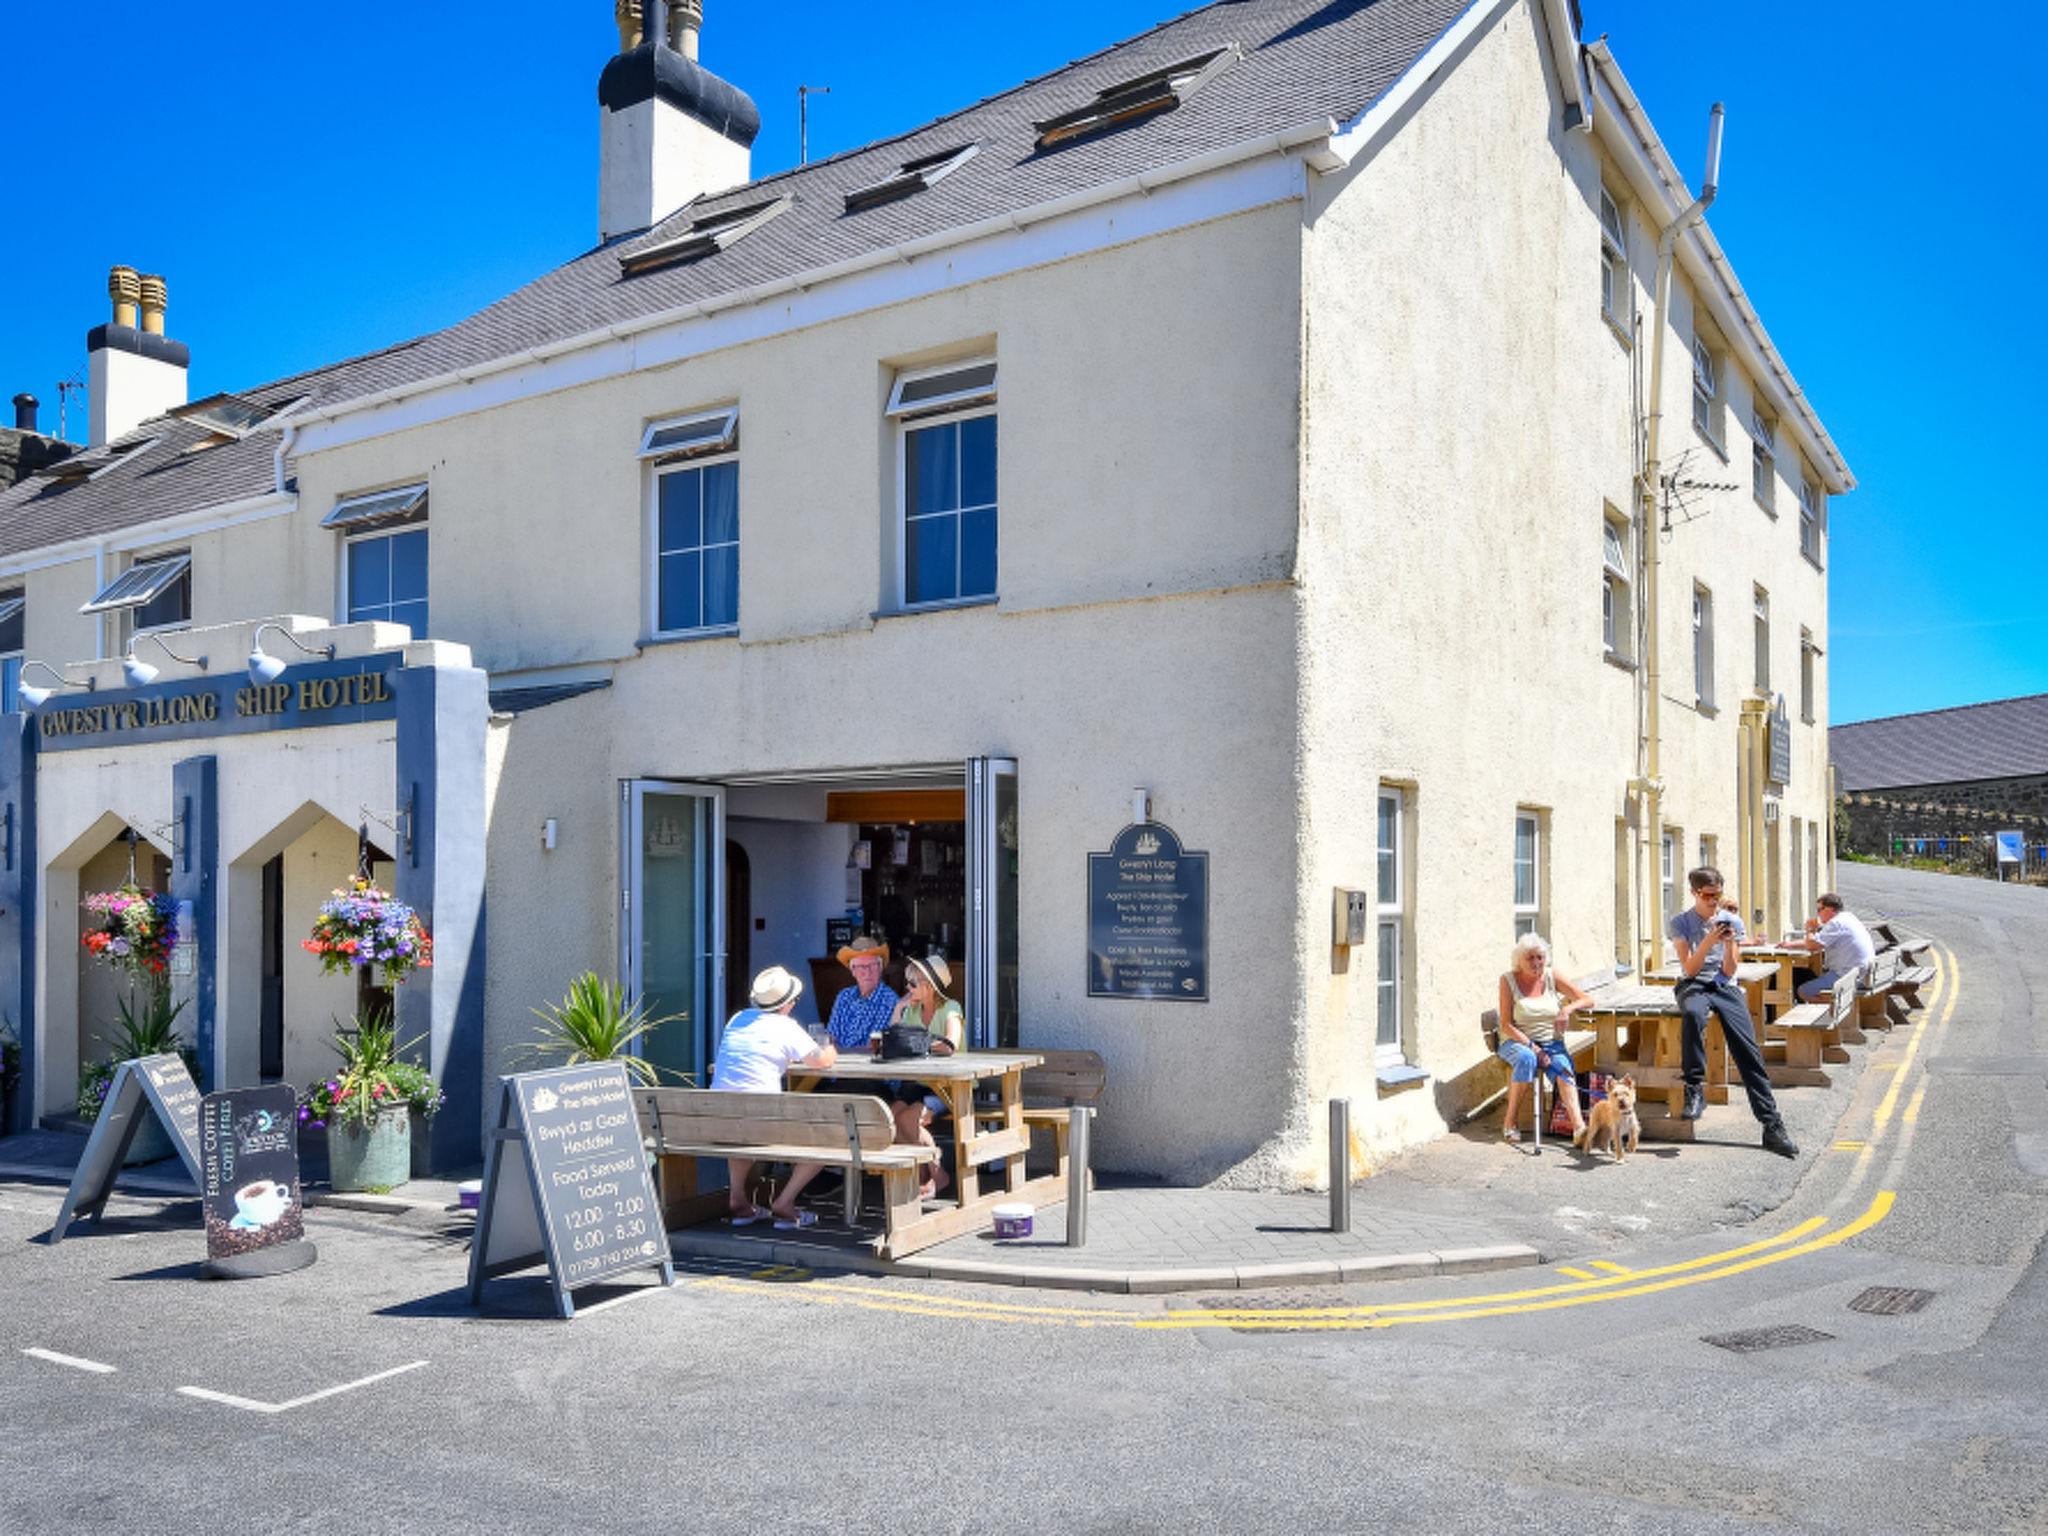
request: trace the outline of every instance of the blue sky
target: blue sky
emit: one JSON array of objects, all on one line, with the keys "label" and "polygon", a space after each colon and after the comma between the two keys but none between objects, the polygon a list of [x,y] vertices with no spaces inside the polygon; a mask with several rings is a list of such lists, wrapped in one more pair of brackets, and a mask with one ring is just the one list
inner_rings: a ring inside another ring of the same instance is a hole
[{"label": "blue sky", "polygon": [[[609,0],[504,0],[490,7],[373,0],[323,7],[58,3],[10,5],[0,131],[17,152],[0,259],[0,398],[28,388],[55,426],[57,380],[83,370],[83,332],[106,316],[105,269],[118,260],[167,276],[171,332],[193,348],[193,393],[250,385],[445,325],[591,243],[595,222],[595,77],[615,43]],[[1696,174],[1708,102],[1729,104],[1722,193],[1712,223],[1773,336],[1862,482],[1832,509],[1832,715],[1837,722],[2048,690],[2048,551],[2031,455],[2008,456],[2038,436],[2044,186],[2035,61],[2048,49],[2048,7],[1998,6],[1993,27],[1932,33],[1923,6],[1903,3],[1583,0],[1588,38],[1604,31],[1681,165]],[[1171,0],[1098,0],[1068,5],[708,0],[704,62],[753,93],[763,112],[757,173],[796,161],[796,85],[831,86],[811,112],[813,157],[897,132],[1149,26],[1181,8]]]}]

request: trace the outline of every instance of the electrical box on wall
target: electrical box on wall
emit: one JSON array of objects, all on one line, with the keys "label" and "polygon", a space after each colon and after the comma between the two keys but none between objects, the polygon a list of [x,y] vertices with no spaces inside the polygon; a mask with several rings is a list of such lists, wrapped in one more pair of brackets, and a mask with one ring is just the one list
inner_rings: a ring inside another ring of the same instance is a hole
[{"label": "electrical box on wall", "polygon": [[1339,947],[1363,945],[1367,938],[1370,912],[1368,892],[1359,888],[1337,887],[1334,892],[1334,920],[1333,943]]}]

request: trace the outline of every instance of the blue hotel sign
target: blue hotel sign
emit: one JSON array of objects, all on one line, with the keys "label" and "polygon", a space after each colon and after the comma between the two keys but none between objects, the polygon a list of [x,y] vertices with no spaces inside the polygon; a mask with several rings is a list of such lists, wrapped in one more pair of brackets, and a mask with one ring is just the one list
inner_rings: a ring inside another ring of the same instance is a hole
[{"label": "blue hotel sign", "polygon": [[125,691],[103,700],[87,694],[84,702],[60,706],[52,701],[36,712],[38,748],[50,752],[277,730],[395,720],[394,658],[377,657],[296,666],[276,683],[252,683],[243,675]]}]

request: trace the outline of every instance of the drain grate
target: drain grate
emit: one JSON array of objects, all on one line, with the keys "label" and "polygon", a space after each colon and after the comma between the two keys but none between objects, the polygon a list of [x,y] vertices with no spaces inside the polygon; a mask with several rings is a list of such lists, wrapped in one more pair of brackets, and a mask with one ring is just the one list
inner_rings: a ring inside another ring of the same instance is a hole
[{"label": "drain grate", "polygon": [[1930,1290],[1898,1287],[1870,1287],[1848,1302],[1849,1309],[1860,1313],[1889,1316],[1903,1315],[1921,1311],[1934,1299],[1936,1292]]},{"label": "drain grate", "polygon": [[1704,1342],[1731,1352],[1744,1354],[1832,1340],[1833,1335],[1802,1325],[1779,1325],[1768,1327],[1702,1337]]}]

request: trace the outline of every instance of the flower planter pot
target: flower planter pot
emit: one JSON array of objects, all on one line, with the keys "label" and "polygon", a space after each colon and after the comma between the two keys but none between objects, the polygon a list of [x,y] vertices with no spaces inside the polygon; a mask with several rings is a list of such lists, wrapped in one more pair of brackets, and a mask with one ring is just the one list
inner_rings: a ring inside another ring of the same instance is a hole
[{"label": "flower planter pot", "polygon": [[146,1107],[138,1107],[139,1122],[123,1160],[123,1166],[134,1166],[156,1162],[174,1155],[175,1149],[157,1116]]},{"label": "flower planter pot", "polygon": [[326,1128],[330,1186],[336,1191],[383,1191],[405,1183],[410,1175],[412,1143],[409,1107],[403,1105],[381,1111],[367,1128],[332,1120]]}]

